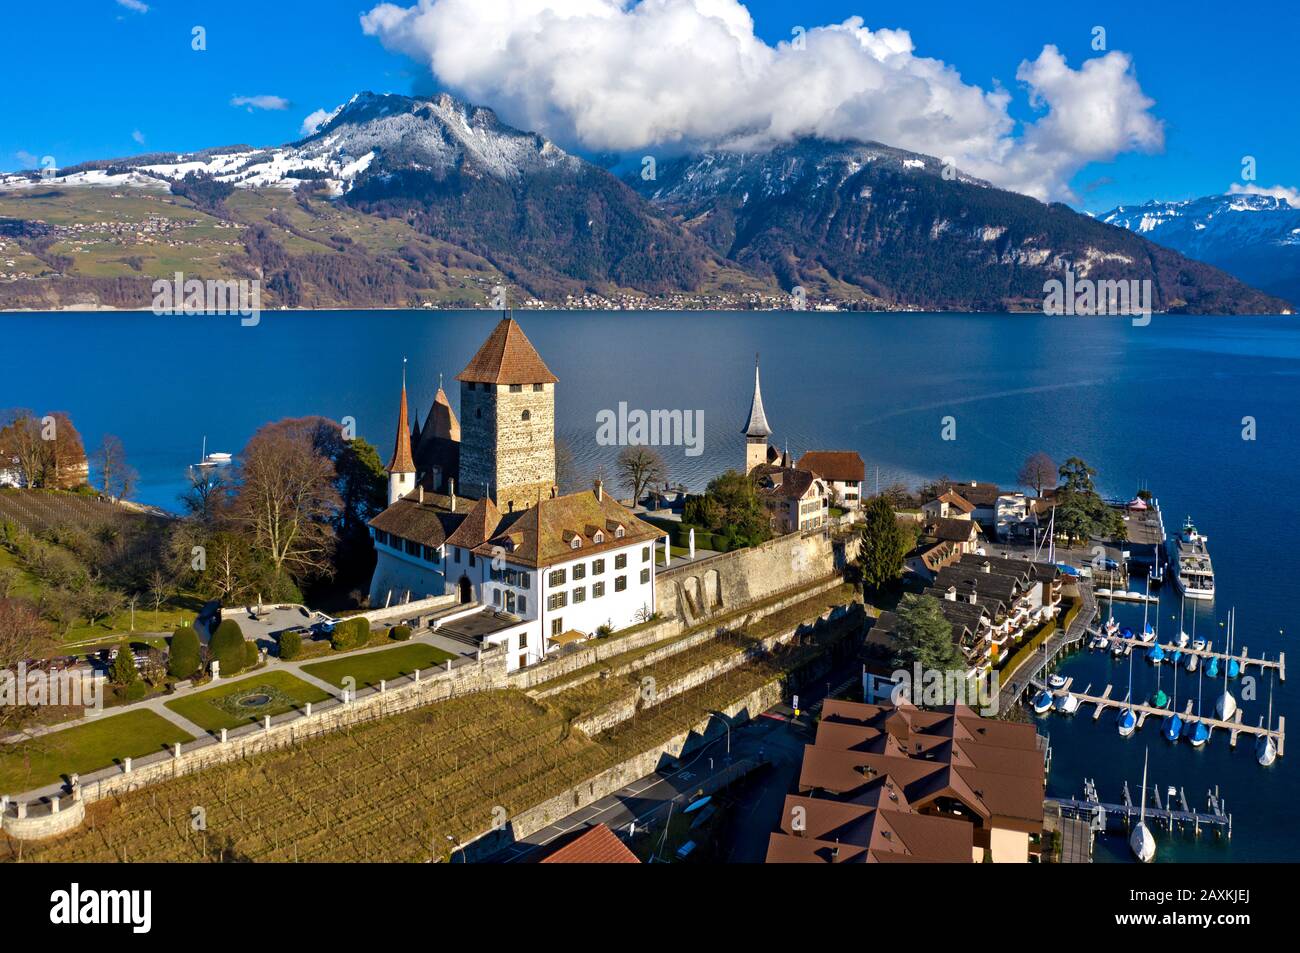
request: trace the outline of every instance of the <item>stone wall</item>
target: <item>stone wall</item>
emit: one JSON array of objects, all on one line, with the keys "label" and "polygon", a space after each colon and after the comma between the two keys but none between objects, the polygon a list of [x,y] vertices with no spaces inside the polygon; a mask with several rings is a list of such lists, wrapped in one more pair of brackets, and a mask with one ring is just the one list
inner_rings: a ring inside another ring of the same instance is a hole
[{"label": "stone wall", "polygon": [[835,570],[835,559],[829,531],[820,529],[781,536],[755,547],[746,548],[663,569],[657,573],[657,605],[692,625],[711,617],[766,598],[782,590],[823,578]]},{"label": "stone wall", "polygon": [[780,680],[773,680],[722,710],[727,720],[711,715],[701,720],[665,743],[626,760],[566,791],[512,817],[506,825],[455,848],[452,854],[462,854],[467,861],[480,860],[566,817],[573,812],[625,787],[662,767],[667,759],[680,758],[726,732],[728,723],[744,722],[781,701],[783,692]]},{"label": "stone wall", "polygon": [[554,384],[544,384],[539,392],[526,383],[519,392],[511,392],[508,385],[475,385],[473,391],[462,381],[461,406],[460,488],[462,493],[475,496],[491,495],[502,512],[524,508],[549,497],[555,482],[554,430]]}]

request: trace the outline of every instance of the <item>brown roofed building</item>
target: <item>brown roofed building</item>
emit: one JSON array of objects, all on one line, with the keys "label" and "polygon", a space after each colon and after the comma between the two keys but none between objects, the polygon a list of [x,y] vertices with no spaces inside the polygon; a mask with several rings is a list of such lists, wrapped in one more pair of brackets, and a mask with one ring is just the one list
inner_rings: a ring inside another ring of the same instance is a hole
[{"label": "brown roofed building", "polygon": [[780,829],[770,840],[768,862],[1027,861],[1036,851],[1043,823],[1044,756],[1033,726],[988,720],[963,705],[928,712],[909,705],[874,705],[827,699],[814,744],[806,746],[797,795],[788,795]]},{"label": "brown roofed building", "polygon": [[800,458],[797,465],[801,469],[813,472],[827,481],[834,494],[845,509],[857,511],[861,506],[862,486],[865,476],[865,465],[860,455],[855,451],[808,451]]},{"label": "brown roofed building", "polygon": [[602,823],[590,828],[566,844],[553,851],[541,861],[541,863],[622,864],[636,864],[641,862],[623,843],[607,825]]}]

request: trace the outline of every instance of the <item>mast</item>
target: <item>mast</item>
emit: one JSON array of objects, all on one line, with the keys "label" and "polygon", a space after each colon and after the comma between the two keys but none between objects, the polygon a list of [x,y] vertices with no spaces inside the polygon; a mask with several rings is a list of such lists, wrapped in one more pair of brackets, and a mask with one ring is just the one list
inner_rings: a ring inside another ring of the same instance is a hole
[{"label": "mast", "polygon": [[1144,826],[1145,816],[1147,773],[1147,766],[1149,749],[1144,749],[1144,769],[1143,776],[1139,826]]}]

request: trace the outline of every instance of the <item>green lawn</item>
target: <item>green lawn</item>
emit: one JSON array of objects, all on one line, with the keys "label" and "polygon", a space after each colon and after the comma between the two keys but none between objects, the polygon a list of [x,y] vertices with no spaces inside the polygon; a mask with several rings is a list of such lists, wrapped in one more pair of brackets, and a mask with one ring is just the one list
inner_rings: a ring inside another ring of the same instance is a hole
[{"label": "green lawn", "polygon": [[[231,683],[223,682],[208,690],[167,702],[166,707],[203,728],[216,733],[223,728],[232,729],[248,723],[261,722],[266,715],[274,716],[290,710],[297,710],[304,704],[321,702],[331,697],[324,691],[284,671],[260,672]],[[241,705],[239,700],[260,695],[268,696],[260,705]]]},{"label": "green lawn", "polygon": [[161,716],[149,710],[138,709],[122,714],[100,718],[85,724],[44,735],[32,740],[10,745],[0,745],[0,792],[15,794],[54,782],[71,773],[84,774],[110,766],[124,757],[138,758],[160,750],[175,743],[192,741],[193,737]]},{"label": "green lawn", "polygon": [[421,642],[388,650],[330,660],[303,666],[304,671],[331,684],[342,687],[346,677],[355,679],[357,687],[374,686],[381,680],[391,680],[419,669],[423,670],[435,665],[441,665],[456,656]]}]

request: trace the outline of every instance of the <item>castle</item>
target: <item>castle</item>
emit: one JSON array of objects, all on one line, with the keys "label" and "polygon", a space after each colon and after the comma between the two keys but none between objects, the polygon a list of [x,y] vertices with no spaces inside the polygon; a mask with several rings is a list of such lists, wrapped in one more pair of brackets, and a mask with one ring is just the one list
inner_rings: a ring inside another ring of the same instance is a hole
[{"label": "castle", "polygon": [[599,480],[591,490],[560,496],[555,478],[555,377],[512,316],[503,318],[459,375],[461,420],[457,419],[440,384],[424,424],[410,422],[405,378],[402,383],[395,446],[387,468],[389,478],[388,507],[369,523],[378,558],[369,593],[372,607],[453,593],[468,607],[481,607],[480,617],[467,627],[483,645],[507,645],[510,670],[542,660],[554,648],[592,635],[602,626],[620,628],[645,619],[655,611],[655,544],[664,534],[606,494]]}]

